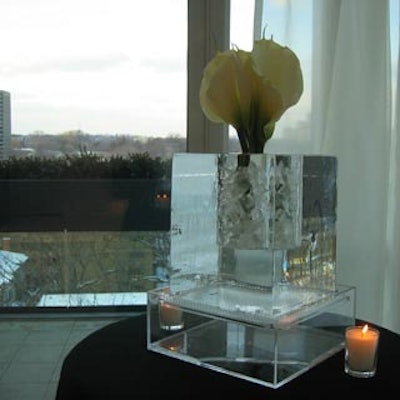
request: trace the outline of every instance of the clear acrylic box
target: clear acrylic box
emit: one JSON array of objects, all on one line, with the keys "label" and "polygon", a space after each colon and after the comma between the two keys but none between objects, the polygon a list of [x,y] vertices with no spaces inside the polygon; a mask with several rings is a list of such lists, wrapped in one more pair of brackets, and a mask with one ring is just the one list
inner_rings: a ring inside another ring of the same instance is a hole
[{"label": "clear acrylic box", "polygon": [[[152,351],[222,373],[269,387],[278,388],[344,348],[344,332],[346,327],[355,323],[355,288],[338,285],[337,290],[327,297],[304,308],[289,311],[261,320],[243,321],[196,310],[180,305],[186,303],[177,295],[171,294],[168,288],[161,288],[148,292],[147,325],[147,349]],[[160,307],[171,307],[176,313],[171,315],[171,329],[167,327],[165,318],[160,318],[162,311]]]}]

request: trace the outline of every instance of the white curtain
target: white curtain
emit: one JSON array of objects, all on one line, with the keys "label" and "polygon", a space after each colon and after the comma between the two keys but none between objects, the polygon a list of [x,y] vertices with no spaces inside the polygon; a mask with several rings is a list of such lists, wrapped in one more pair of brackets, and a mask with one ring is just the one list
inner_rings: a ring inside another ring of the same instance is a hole
[{"label": "white curtain", "polygon": [[[398,24],[390,28],[390,0],[288,0],[284,1],[264,0],[262,9],[263,27],[267,26],[267,33],[275,35],[273,31],[277,20],[282,24],[280,42],[292,48],[299,56],[305,71],[305,103],[301,106],[304,111],[303,121],[296,113],[285,115],[278,124],[283,127],[271,142],[270,151],[297,151],[337,155],[338,162],[337,281],[342,284],[356,286],[356,316],[400,333],[400,213],[396,202],[400,199],[400,175],[396,170],[400,159],[399,142],[399,105],[395,108],[391,88],[396,79],[397,58],[394,66],[391,62],[390,37],[399,29]],[[312,34],[307,36],[307,28],[300,44],[298,34],[292,34],[312,25]],[[308,129],[308,134],[302,133],[301,141],[295,138],[296,126],[298,131]]]},{"label": "white curtain", "polygon": [[400,208],[398,204],[400,200],[400,172],[398,171],[400,164],[400,71],[399,67],[400,63],[400,4],[399,0],[392,0],[392,6],[396,6],[392,10],[392,18],[395,22],[392,24],[393,34],[397,35],[397,45],[393,46],[392,65],[392,73],[395,89],[395,101],[393,101],[393,127],[391,133],[390,142],[389,177],[388,201],[386,249],[385,280],[383,294],[383,305],[382,320],[385,325],[397,332],[400,333],[400,314],[399,310],[400,300]]}]

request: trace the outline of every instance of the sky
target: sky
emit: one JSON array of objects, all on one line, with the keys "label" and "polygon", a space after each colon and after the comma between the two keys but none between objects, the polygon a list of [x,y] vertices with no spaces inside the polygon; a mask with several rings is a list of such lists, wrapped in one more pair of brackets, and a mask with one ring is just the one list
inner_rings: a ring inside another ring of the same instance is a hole
[{"label": "sky", "polygon": [[[186,136],[186,104],[187,0],[0,0],[1,25],[0,90],[11,92],[12,118],[12,134],[23,134],[38,132],[55,134],[78,129],[90,134],[127,134],[157,136]],[[233,0],[235,14],[241,17],[232,20],[236,43],[242,45],[244,36],[247,44],[251,45],[253,16],[253,0]]]},{"label": "sky", "polygon": [[187,19],[186,1],[178,0],[141,1],[135,0],[1,0],[0,5],[1,22],[0,26],[1,48],[0,73],[0,89],[11,92],[13,133],[30,133],[36,131],[56,133],[79,129],[89,133],[185,134]]},{"label": "sky", "polygon": [[[75,130],[96,134],[111,133],[156,136],[186,136],[186,97],[187,79],[186,66],[187,44],[187,0],[0,0],[1,24],[0,89],[11,92],[12,116],[12,133],[23,134],[39,131],[54,134]],[[283,130],[285,125],[302,118],[310,112],[311,96],[311,25],[308,18],[312,17],[311,0],[265,0],[263,20],[266,36],[292,48],[301,58],[305,89],[299,103],[286,112],[278,127]],[[251,51],[253,38],[254,0],[231,0],[231,45]],[[297,22],[289,25],[285,21]],[[392,48],[397,49],[397,42]]]}]

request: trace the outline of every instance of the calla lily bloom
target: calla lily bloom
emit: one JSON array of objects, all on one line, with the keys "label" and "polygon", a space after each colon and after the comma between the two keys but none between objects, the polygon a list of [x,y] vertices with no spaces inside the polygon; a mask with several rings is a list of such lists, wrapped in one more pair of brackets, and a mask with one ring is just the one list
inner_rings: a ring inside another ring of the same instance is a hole
[{"label": "calla lily bloom", "polygon": [[205,68],[199,94],[202,110],[211,121],[230,124],[236,129],[243,153],[262,153],[266,142],[273,134],[275,125],[287,108],[298,102],[303,90],[303,83],[299,60],[291,50],[276,43],[271,40],[264,39],[254,42],[253,52],[248,52],[238,49],[233,49],[223,52],[218,52]]}]

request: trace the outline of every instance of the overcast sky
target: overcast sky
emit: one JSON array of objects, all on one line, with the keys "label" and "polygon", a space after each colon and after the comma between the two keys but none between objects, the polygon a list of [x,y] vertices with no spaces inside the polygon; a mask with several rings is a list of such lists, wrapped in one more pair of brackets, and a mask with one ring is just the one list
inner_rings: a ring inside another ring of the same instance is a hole
[{"label": "overcast sky", "polygon": [[[0,5],[0,28],[1,46],[0,69],[0,89],[11,92],[13,133],[31,133],[35,131],[43,131],[47,133],[61,133],[69,130],[80,129],[88,133],[146,134],[163,136],[171,134],[186,135],[186,62],[187,40],[187,0],[1,0]],[[246,29],[244,19],[252,23],[252,7],[244,7],[243,19],[236,29],[239,35],[242,29]],[[248,0],[234,0],[239,4],[252,3]]]},{"label": "overcast sky", "polygon": [[186,65],[186,1],[176,0],[143,1],[133,0],[1,0],[0,5],[1,22],[0,26],[1,48],[0,75],[0,89],[11,91],[13,133],[29,133],[35,130],[40,130],[50,133],[58,133],[77,128],[92,133],[152,133],[156,134],[183,133],[185,125]]}]

